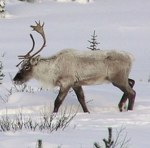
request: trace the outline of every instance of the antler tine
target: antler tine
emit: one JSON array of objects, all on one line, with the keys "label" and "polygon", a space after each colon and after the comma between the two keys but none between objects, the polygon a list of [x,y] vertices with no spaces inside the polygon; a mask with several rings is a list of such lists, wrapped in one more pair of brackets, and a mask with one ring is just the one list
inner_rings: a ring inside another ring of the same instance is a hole
[{"label": "antler tine", "polygon": [[25,60],[23,60],[17,64],[16,67],[17,67]]},{"label": "antler tine", "polygon": [[33,31],[36,31],[42,35],[44,35],[44,30],[43,29],[44,25],[44,21],[42,25],[41,25],[40,20],[39,22],[35,21],[36,25],[36,26],[31,25],[30,27],[33,28]]},{"label": "antler tine", "polygon": [[44,31],[43,26],[44,28],[44,22],[41,26],[40,20],[39,22],[36,22],[36,26],[31,25],[30,27],[34,29],[32,30],[35,31],[39,33],[42,37],[44,42],[41,48],[35,53],[31,56],[31,58],[38,54],[38,53],[42,51],[42,50],[46,45],[46,40]]},{"label": "antler tine", "polygon": [[30,53],[34,50],[35,44],[34,38],[33,37],[31,33],[30,36],[32,40],[33,44],[31,50],[25,55],[19,55],[18,58],[21,59],[26,59],[30,57]]}]

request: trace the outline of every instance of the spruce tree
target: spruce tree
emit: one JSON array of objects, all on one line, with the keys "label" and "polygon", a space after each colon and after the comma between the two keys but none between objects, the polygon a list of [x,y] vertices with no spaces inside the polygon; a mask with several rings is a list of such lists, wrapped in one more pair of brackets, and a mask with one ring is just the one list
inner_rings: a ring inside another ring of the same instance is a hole
[{"label": "spruce tree", "polygon": [[6,12],[5,11],[5,1],[4,0],[0,0],[0,13]]},{"label": "spruce tree", "polygon": [[101,50],[97,48],[97,45],[101,43],[98,43],[96,39],[97,37],[96,32],[95,34],[95,29],[93,35],[90,36],[93,38],[90,38],[92,39],[87,41],[91,44],[90,47],[86,47],[89,49],[94,50]]},{"label": "spruce tree", "polygon": [[2,84],[2,82],[4,75],[2,71],[3,67],[3,65],[1,61],[0,62],[0,84]]}]

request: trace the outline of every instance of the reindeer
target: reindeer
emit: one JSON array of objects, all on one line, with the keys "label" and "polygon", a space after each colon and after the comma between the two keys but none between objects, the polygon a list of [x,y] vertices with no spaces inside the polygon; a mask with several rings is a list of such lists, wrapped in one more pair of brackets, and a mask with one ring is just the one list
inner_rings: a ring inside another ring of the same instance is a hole
[{"label": "reindeer", "polygon": [[85,85],[92,85],[99,84],[107,82],[112,83],[114,86],[119,88],[123,93],[123,95],[118,105],[120,111],[123,111],[126,102],[128,99],[128,105],[127,110],[133,110],[136,93],[133,88],[135,81],[128,78],[132,63],[132,56],[128,53],[121,51],[110,50],[106,51],[107,50],[87,51],[79,51],[71,49],[66,49],[52,56],[45,58],[40,57],[39,53],[42,51],[46,44],[46,39],[43,27],[44,27],[44,22],[41,26],[40,22],[36,22],[36,26],[31,26],[33,29],[35,31],[41,35],[43,39],[43,44],[38,51],[31,55],[31,53],[34,49],[35,43],[33,36],[30,34],[33,44],[31,50],[27,54],[23,55],[19,55],[18,58],[23,60],[16,66],[18,67],[21,63],[21,68],[13,79],[16,84],[21,84],[28,81],[32,78],[34,78],[40,81],[49,86],[59,86],[60,88],[59,92],[54,104],[54,108],[53,112],[58,112],[59,108],[66,96],[68,92],[72,87],[84,112],[89,112],[89,111],[86,105],[84,94],[82,86]]}]

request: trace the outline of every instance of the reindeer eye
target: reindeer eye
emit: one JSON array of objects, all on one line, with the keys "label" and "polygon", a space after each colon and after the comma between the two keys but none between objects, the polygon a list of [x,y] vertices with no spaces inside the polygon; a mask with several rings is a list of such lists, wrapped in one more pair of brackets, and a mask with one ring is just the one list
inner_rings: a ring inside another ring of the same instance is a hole
[{"label": "reindeer eye", "polygon": [[30,70],[30,66],[24,66],[24,68],[26,71]]}]

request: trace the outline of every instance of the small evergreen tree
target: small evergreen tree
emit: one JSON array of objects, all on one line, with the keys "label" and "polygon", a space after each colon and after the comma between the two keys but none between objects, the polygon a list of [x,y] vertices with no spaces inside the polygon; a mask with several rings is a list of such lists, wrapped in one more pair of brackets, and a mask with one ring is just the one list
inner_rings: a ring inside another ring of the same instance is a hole
[{"label": "small evergreen tree", "polygon": [[5,18],[5,0],[0,0],[0,18]]},{"label": "small evergreen tree", "polygon": [[98,43],[96,39],[97,37],[96,33],[95,35],[95,29],[93,35],[91,35],[92,37],[90,41],[89,40],[87,41],[91,44],[90,47],[86,47],[89,49],[94,50],[101,50],[97,48],[97,45],[101,43]]},{"label": "small evergreen tree", "polygon": [[3,71],[2,73],[3,65],[1,61],[0,62],[0,84],[2,84],[2,81],[4,77]]},{"label": "small evergreen tree", "polygon": [[[108,139],[105,139],[104,137],[103,141],[105,145],[105,148],[127,148],[129,144],[130,140],[130,138],[129,140],[126,133],[124,133],[125,128],[121,127],[121,128],[118,132],[117,130],[116,138],[113,138],[112,132],[112,128],[110,126],[108,129]],[[94,148],[104,148],[97,142],[94,143]]]},{"label": "small evergreen tree", "polygon": [[4,0],[0,0],[0,13],[6,12],[5,11],[5,1]]}]

